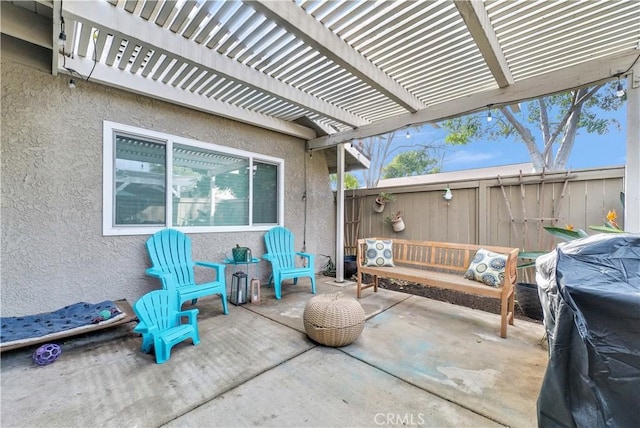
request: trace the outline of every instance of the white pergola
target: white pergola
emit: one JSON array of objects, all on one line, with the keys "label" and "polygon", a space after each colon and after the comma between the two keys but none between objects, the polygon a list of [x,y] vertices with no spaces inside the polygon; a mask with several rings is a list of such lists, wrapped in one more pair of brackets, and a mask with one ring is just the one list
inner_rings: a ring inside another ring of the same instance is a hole
[{"label": "white pergola", "polygon": [[[628,96],[627,176],[626,180],[627,206],[624,220],[629,231],[640,232],[640,27],[640,2],[635,0],[605,1],[572,1],[456,0],[428,1],[301,0],[289,1],[131,0],[57,1],[2,2],[2,33],[52,50],[52,74],[66,73],[180,105],[301,138],[309,151],[327,150],[341,181],[345,166],[368,162],[350,145],[350,141],[499,106],[517,107],[520,101],[625,77]],[[67,37],[63,56],[56,43],[63,28]],[[337,260],[342,260],[342,230],[339,226]],[[341,208],[337,225],[343,225]]]}]

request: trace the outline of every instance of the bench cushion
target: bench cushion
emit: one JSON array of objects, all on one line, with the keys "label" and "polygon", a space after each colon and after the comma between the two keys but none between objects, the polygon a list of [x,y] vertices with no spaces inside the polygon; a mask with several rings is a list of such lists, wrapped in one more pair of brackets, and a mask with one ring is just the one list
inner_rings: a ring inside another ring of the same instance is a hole
[{"label": "bench cushion", "polygon": [[476,253],[474,258],[470,264],[468,269],[464,275],[465,278],[477,281],[493,287],[497,287],[501,285],[504,279],[507,256],[489,251],[481,247]]},{"label": "bench cushion", "polygon": [[365,266],[374,267],[393,267],[394,265],[392,248],[393,246],[392,240],[382,240],[366,239]]}]

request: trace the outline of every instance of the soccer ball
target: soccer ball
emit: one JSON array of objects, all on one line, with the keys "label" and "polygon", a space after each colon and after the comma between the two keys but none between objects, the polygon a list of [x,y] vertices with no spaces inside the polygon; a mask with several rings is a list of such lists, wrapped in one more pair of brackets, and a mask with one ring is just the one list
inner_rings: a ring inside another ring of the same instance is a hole
[{"label": "soccer ball", "polygon": [[62,350],[60,346],[56,344],[45,344],[36,349],[33,355],[33,360],[37,365],[42,366],[50,364],[56,361],[61,354]]}]

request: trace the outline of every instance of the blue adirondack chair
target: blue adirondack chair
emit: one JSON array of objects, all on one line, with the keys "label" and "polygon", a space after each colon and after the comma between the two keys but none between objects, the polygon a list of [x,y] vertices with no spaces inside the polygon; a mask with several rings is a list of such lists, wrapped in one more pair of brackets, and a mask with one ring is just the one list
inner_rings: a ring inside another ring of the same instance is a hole
[{"label": "blue adirondack chair", "polygon": [[[267,251],[263,258],[271,263],[275,295],[276,299],[281,299],[281,282],[285,279],[293,279],[294,285],[297,284],[298,277],[311,277],[312,293],[316,293],[315,281],[314,262],[315,255],[301,252],[294,251],[294,236],[291,231],[283,227],[274,227],[267,232],[264,237]],[[304,268],[296,265],[296,256],[300,256],[306,259]]]},{"label": "blue adirondack chair", "polygon": [[[192,309],[184,311],[179,311],[176,292],[168,290],[155,290],[144,295],[134,304],[133,309],[140,321],[134,329],[135,332],[142,334],[142,351],[148,354],[153,346],[155,353],[156,363],[161,364],[170,358],[171,347],[191,337],[194,346],[199,343],[197,320],[198,309]],[[188,323],[182,325],[182,317],[188,318]]]},{"label": "blue adirondack chair", "polygon": [[[225,265],[218,263],[192,261],[192,250],[190,238],[180,231],[173,229],[165,229],[156,233],[147,240],[146,247],[153,266],[145,271],[150,276],[159,278],[164,289],[174,288],[178,294],[179,309],[185,301],[191,300],[192,305],[196,303],[199,297],[216,294],[221,296],[224,315],[228,314],[225,273]],[[196,285],[194,275],[194,266],[200,266],[214,269],[216,277],[214,281]]]}]

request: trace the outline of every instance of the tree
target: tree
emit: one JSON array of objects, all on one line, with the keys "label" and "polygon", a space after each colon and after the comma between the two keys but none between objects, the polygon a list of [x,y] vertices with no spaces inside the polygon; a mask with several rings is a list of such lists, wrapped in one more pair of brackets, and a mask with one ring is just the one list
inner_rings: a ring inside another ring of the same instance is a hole
[{"label": "tree", "polygon": [[[406,135],[398,136],[398,130],[391,133],[379,136],[374,136],[363,139],[354,142],[354,146],[370,160],[370,168],[363,171],[363,177],[367,188],[372,188],[376,187],[390,156],[404,149],[411,149],[415,152],[424,151],[426,158],[432,159],[429,153],[434,153],[433,159],[439,159],[431,169],[433,173],[441,163],[440,151],[444,149],[444,142],[417,143],[413,142],[414,137],[410,137],[410,133],[408,130],[409,139],[405,138]],[[418,174],[422,169],[413,171],[408,169],[402,176]],[[402,161],[407,162],[408,158]]]},{"label": "tree", "polygon": [[355,142],[356,147],[370,160],[370,167],[362,172],[366,188],[371,188],[376,187],[386,160],[392,150],[392,144],[396,135],[396,130],[390,133],[380,136],[374,136]]},{"label": "tree", "polygon": [[[357,177],[349,172],[345,172],[344,177],[345,189],[357,189],[359,186],[359,181]],[[337,174],[330,174],[330,180],[332,184],[332,187],[337,187]]]},{"label": "tree", "polygon": [[[620,108],[625,99],[616,96],[616,82],[575,90],[564,93],[539,98],[526,103],[522,113],[516,114],[504,105],[490,112],[498,111],[501,115],[494,115],[494,121],[485,122],[486,113],[471,115],[446,121],[441,124],[449,133],[445,140],[448,144],[466,144],[472,141],[484,139],[493,140],[500,138],[518,137],[526,146],[535,170],[561,171],[565,169],[570,154],[573,148],[578,131],[582,129],[589,133],[606,134],[611,126],[621,127],[616,120],[599,117],[600,111],[612,111]],[[539,129],[540,136],[536,138],[532,127]]]},{"label": "tree", "polygon": [[383,179],[421,175],[440,172],[439,160],[430,157],[426,149],[419,150],[407,151],[395,156],[390,163],[383,168]]}]

